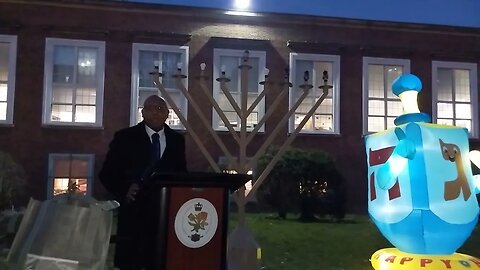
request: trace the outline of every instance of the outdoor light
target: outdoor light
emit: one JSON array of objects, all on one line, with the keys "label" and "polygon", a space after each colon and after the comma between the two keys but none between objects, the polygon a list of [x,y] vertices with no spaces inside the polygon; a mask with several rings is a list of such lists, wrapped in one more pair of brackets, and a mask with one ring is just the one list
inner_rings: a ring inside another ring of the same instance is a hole
[{"label": "outdoor light", "polygon": [[255,16],[259,16],[260,15],[254,12],[248,11],[250,8],[250,0],[235,0],[233,8],[233,10],[229,10],[225,11],[225,14],[229,15],[240,16],[248,16],[250,17]]},{"label": "outdoor light", "polygon": [[226,15],[243,16],[248,16],[252,17],[255,16],[259,16],[259,14],[252,12],[243,11],[233,10],[229,10],[225,12]]},{"label": "outdoor light", "polygon": [[229,10],[224,13],[228,15],[241,16],[260,16],[257,13],[248,11],[250,8],[250,0],[235,0],[233,10]]},{"label": "outdoor light", "polygon": [[245,10],[249,8],[250,6],[250,0],[235,0],[235,8],[239,10]]},{"label": "outdoor light", "polygon": [[201,71],[204,71],[206,67],[206,64],[205,63],[201,63],[200,66]]}]

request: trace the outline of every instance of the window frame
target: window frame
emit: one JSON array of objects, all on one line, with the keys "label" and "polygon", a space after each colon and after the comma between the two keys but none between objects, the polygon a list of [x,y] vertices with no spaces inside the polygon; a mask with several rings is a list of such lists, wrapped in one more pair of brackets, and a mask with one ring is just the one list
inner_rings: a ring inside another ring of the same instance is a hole
[{"label": "window frame", "polygon": [[[212,94],[215,101],[218,102],[219,94],[223,93],[220,87],[220,82],[217,82],[215,79],[221,77],[221,72],[220,57],[224,56],[231,57],[236,57],[243,58],[246,50],[247,49],[234,49],[214,48],[213,55],[213,67]],[[265,78],[266,60],[266,51],[252,50],[248,50],[250,58],[259,58],[258,65],[258,77],[261,82]],[[216,111],[212,106],[212,128],[216,131],[228,131],[228,127],[222,127],[219,125],[222,120],[216,112]],[[265,114],[265,97],[263,97],[261,101],[257,104],[258,108],[257,125]],[[258,88],[257,94],[259,94],[265,89],[259,83]],[[264,132],[265,128],[265,123],[258,130],[258,132]],[[246,131],[251,132],[255,127],[249,128],[247,127]],[[234,130],[240,131],[240,124],[238,127],[234,127]],[[226,74],[227,79],[229,74]],[[241,105],[238,103],[239,107]],[[241,81],[239,78],[239,82]]]},{"label": "window frame", "polygon": [[[87,189],[86,196],[91,196],[93,188],[93,185],[95,177],[94,173],[95,155],[93,154],[85,154],[63,153],[49,153],[48,158],[48,173],[47,178],[48,180],[46,193],[48,199],[54,198],[54,177],[55,179],[54,171],[54,167],[55,161],[60,160],[67,160],[71,162],[73,160],[85,160],[88,162],[87,173]],[[69,175],[69,179],[72,177]]]},{"label": "window frame", "polygon": [[[140,51],[151,51],[161,53],[165,52],[170,53],[180,53],[182,61],[182,73],[188,76],[189,64],[189,47],[187,46],[157,44],[137,43],[132,43],[132,65],[131,96],[130,119],[130,125],[133,126],[137,124],[137,120],[140,115],[137,115],[138,109],[143,104],[139,104],[139,100],[140,88],[139,84],[140,80],[139,67],[139,63]],[[165,88],[169,92],[177,91],[182,96],[183,106],[176,105],[184,112],[185,119],[188,119],[188,100],[179,89],[172,90]],[[180,125],[170,126],[174,129],[181,130],[186,130],[182,122]],[[188,79],[184,79],[184,84],[188,92]],[[157,88],[157,93],[161,96],[160,92]],[[155,69],[152,66],[152,71]]]},{"label": "window frame", "polygon": [[[371,65],[381,65],[385,66],[388,65],[392,65],[403,66],[403,70],[402,74],[410,74],[411,63],[410,59],[389,58],[373,57],[363,57],[362,62],[362,124],[362,131],[364,135],[377,132],[379,131],[371,132],[368,131],[368,108],[369,94],[368,92],[369,86],[368,77],[369,79],[368,66]],[[387,97],[382,99],[386,102]],[[389,110],[386,106],[384,110]],[[384,117],[388,117],[385,114]]]},{"label": "window frame", "polygon": [[[105,41],[85,40],[54,38],[46,38],[45,48],[44,77],[42,124],[48,126],[64,126],[87,127],[103,127],[104,90],[105,72]],[[75,122],[73,118],[71,122],[51,121],[52,107],[53,77],[53,67],[54,47],[59,45],[64,46],[68,46],[76,48],[81,47],[89,47],[98,49],[98,57],[96,65],[96,78],[97,82],[96,89],[95,116],[95,123]]]},{"label": "window frame", "polygon": [[[478,77],[477,69],[478,67],[476,63],[461,62],[441,61],[432,61],[432,122],[437,124],[437,119],[438,85],[437,87],[438,69],[440,68],[468,70],[470,74],[470,101],[472,117],[471,119],[472,123],[472,127],[469,136],[472,138],[478,138],[479,136],[478,128],[479,124],[478,111],[478,83],[477,75]],[[456,103],[453,99],[452,104]],[[457,119],[455,116],[451,119]]]},{"label": "window frame", "polygon": [[[289,58],[289,63],[291,68],[289,76],[291,82],[293,86],[292,88],[304,83],[295,81],[296,67],[296,60],[304,60],[314,62],[332,62],[332,74],[328,74],[331,79],[332,77],[332,84],[333,88],[329,90],[332,94],[332,115],[333,119],[332,124],[332,131],[322,130],[323,129],[315,130],[308,129],[308,130],[301,129],[300,133],[305,134],[317,134],[340,135],[340,119],[341,115],[340,108],[340,69],[341,59],[340,55],[315,54],[291,52]],[[288,122],[288,127],[289,133],[293,133],[295,129],[295,113],[293,113]],[[293,96],[293,92],[292,89],[289,93],[289,110],[295,101],[292,100]],[[311,74],[310,81],[313,81],[314,74]],[[322,83],[323,86],[323,80],[321,79],[316,80]],[[321,85],[314,85],[314,89]],[[319,75],[323,77],[323,74]]]},{"label": "window frame", "polygon": [[0,43],[9,43],[9,57],[8,66],[7,89],[7,99],[6,120],[0,120],[0,125],[13,125],[14,104],[15,92],[16,67],[17,53],[17,35],[0,35]]}]

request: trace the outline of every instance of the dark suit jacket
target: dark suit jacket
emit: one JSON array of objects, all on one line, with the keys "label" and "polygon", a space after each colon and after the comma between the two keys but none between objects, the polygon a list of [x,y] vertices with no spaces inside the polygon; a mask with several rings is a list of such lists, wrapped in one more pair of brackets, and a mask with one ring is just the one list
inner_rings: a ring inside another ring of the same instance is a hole
[{"label": "dark suit jacket", "polygon": [[166,141],[166,147],[161,159],[157,163],[152,165],[150,160],[151,154],[151,142],[145,130],[145,124],[142,122],[135,126],[120,130],[115,134],[113,139],[109,146],[109,150],[99,175],[101,182],[109,192],[114,195],[121,203],[124,199],[128,189],[132,183],[141,181],[141,178],[148,178],[148,174],[155,170],[164,172],[171,171],[186,171],[185,145],[185,141],[183,136],[166,125],[164,129]]},{"label": "dark suit jacket", "polygon": [[[151,161],[151,142],[145,129],[145,123],[141,122],[135,126],[123,129],[115,133],[114,137],[109,146],[109,150],[99,175],[100,180],[108,191],[113,194],[120,203],[117,226],[116,241],[115,266],[124,269],[138,269],[143,268],[152,269],[151,262],[155,255],[155,236],[158,226],[158,214],[156,192],[148,186],[149,182],[148,176],[155,171],[165,172],[172,171],[178,172],[186,171],[185,141],[183,136],[166,125],[164,127],[166,146],[162,158],[153,165]],[[142,187],[134,202],[126,202],[126,193],[132,183],[138,183]]]}]

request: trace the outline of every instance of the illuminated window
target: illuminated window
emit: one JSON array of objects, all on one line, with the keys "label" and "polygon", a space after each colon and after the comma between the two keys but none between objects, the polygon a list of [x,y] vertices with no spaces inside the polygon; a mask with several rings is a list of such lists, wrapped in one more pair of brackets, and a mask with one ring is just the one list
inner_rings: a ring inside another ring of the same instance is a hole
[{"label": "illuminated window", "polygon": [[328,79],[327,84],[334,86],[329,91],[327,96],[318,108],[305,124],[301,131],[303,133],[330,133],[339,134],[340,130],[339,125],[339,105],[340,89],[339,85],[340,79],[340,57],[335,55],[304,54],[290,53],[290,64],[291,68],[290,79],[293,85],[290,95],[290,107],[292,107],[304,91],[298,86],[305,83],[304,78],[305,71],[308,71],[309,77],[307,83],[314,86],[300,105],[296,110],[294,115],[290,120],[289,129],[291,133],[303,120],[309,111],[323,94],[323,90],[317,87],[324,85],[323,74],[324,70],[328,72]]},{"label": "illuminated window", "polygon": [[434,61],[432,64],[432,84],[433,120],[440,124],[452,125],[467,128],[472,137],[478,137],[477,124],[478,118],[477,90],[477,64],[464,63],[444,62]]},{"label": "illuminated window", "polygon": [[[187,99],[179,89],[176,84],[176,79],[171,76],[178,74],[178,67],[180,66],[184,75],[188,75],[188,46],[183,46],[144,44],[134,43],[132,55],[132,87],[131,118],[131,125],[134,125],[143,120],[141,113],[141,109],[146,98],[152,95],[157,95],[162,96],[158,89],[154,84],[153,76],[149,73],[154,71],[156,65],[159,67],[159,71],[163,73],[164,77],[160,79],[166,90],[186,119],[187,117]],[[184,129],[179,118],[170,106],[170,111],[167,123],[170,127],[177,129]],[[183,80],[186,89],[188,89],[188,79]]]},{"label": "illuminated window", "polygon": [[15,83],[16,57],[17,37],[8,35],[0,35],[0,124],[13,124],[13,113],[14,97]]},{"label": "illuminated window", "polygon": [[104,70],[105,42],[97,41],[74,40],[51,38],[46,38],[45,66],[45,75],[44,102],[43,123],[54,125],[97,126],[102,126],[102,115],[104,83]]},{"label": "illuminated window", "polygon": [[392,59],[364,57],[363,62],[363,129],[364,133],[381,131],[395,126],[393,120],[404,112],[399,98],[392,93],[392,83],[399,75],[410,73],[410,61],[402,59]]},{"label": "illuminated window", "polygon": [[[241,69],[238,67],[244,63],[242,59],[245,54],[245,50],[214,49],[214,68],[213,75],[215,79],[222,76],[222,71],[226,72],[224,76],[231,80],[226,85],[227,89],[240,108],[241,104]],[[248,51],[249,60],[248,65],[253,66],[248,71],[247,100],[247,109],[253,103],[263,89],[259,82],[264,80],[265,70],[266,53],[262,51]],[[241,126],[241,120],[234,108],[220,87],[220,83],[214,81],[213,94],[215,99],[231,125],[238,131]],[[264,97],[253,110],[251,114],[247,117],[246,122],[247,130],[252,130],[257,124],[264,114]],[[213,119],[212,124],[214,129],[219,130],[227,130],[226,126],[214,109],[213,111]],[[263,132],[263,126],[258,130]]]},{"label": "illuminated window", "polygon": [[47,192],[47,197],[49,198],[69,191],[79,193],[85,195],[90,195],[93,183],[93,171],[94,155],[88,154],[49,154],[49,186]]}]

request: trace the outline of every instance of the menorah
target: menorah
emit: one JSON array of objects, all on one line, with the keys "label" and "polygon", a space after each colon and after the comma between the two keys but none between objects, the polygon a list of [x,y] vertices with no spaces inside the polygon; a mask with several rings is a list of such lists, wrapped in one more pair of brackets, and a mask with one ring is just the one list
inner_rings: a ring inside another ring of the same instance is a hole
[{"label": "menorah", "polygon": [[[258,83],[264,87],[252,103],[248,106],[248,70],[252,68],[248,51],[245,51],[239,66],[241,79],[240,84],[240,103],[236,101],[228,87],[230,80],[222,69],[220,78],[216,78],[221,90],[231,105],[240,120],[239,130],[235,129],[213,96],[213,91],[206,86],[209,78],[205,73],[206,63],[201,63],[200,68],[200,74],[194,77],[198,82],[200,87],[230,134],[238,147],[238,151],[235,155],[228,149],[207,118],[201,110],[199,105],[186,88],[183,81],[188,77],[182,73],[181,65],[177,66],[177,72],[173,76],[177,87],[187,99],[191,107],[199,118],[203,128],[207,130],[213,139],[237,173],[246,174],[254,165],[286,124],[309,93],[313,86],[309,81],[309,71],[304,72],[303,84],[298,86],[302,91],[300,96],[269,134],[265,134],[265,140],[252,157],[247,157],[247,148],[261,128],[278,107],[284,99],[292,85],[289,81],[289,70],[286,69],[283,82],[276,82],[270,79],[269,70],[265,68],[265,79]],[[328,84],[328,72],[324,70],[322,79],[324,83],[319,87],[323,92],[287,139],[282,143],[277,152],[258,177],[252,181],[253,185],[251,190],[246,194],[244,186],[233,193],[233,197],[238,207],[238,228],[245,228],[245,205],[252,197],[299,133],[327,96],[328,90],[334,87]],[[170,96],[160,79],[165,75],[159,72],[159,67],[155,65],[155,71],[150,73],[154,76],[154,82],[160,94],[171,107],[214,171],[221,173],[221,169],[203,143],[201,139]],[[271,105],[266,109],[265,113],[251,131],[247,129],[247,118],[266,95],[276,95]],[[237,269],[254,269],[244,265]],[[229,241],[229,249],[236,245]],[[244,234],[237,239],[247,239]],[[229,237],[234,238],[235,231]],[[239,229],[244,233],[249,231]]]}]

